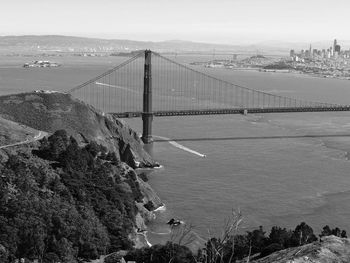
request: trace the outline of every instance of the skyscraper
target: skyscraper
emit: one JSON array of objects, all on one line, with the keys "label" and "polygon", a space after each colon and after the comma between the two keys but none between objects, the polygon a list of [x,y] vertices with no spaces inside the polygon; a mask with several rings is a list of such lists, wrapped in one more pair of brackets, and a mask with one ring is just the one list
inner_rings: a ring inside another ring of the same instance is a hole
[{"label": "skyscraper", "polygon": [[340,53],[341,49],[341,46],[340,45],[336,45],[334,49],[334,51]]},{"label": "skyscraper", "polygon": [[336,56],[335,55],[335,50],[337,45],[337,41],[338,40],[334,39],[333,48],[333,52],[332,57]]},{"label": "skyscraper", "polygon": [[309,57],[312,57],[312,47],[310,43],[309,52]]}]

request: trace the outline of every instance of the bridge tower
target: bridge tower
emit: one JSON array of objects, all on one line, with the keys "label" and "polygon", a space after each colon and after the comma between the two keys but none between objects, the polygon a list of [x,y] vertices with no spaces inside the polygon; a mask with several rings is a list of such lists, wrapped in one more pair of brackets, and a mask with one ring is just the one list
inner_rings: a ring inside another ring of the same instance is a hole
[{"label": "bridge tower", "polygon": [[153,119],[152,104],[152,71],[151,58],[152,54],[151,50],[145,50],[144,76],[144,80],[143,103],[143,114],[142,112],[143,127],[142,140],[145,144],[149,144],[153,141],[152,136],[152,123]]}]

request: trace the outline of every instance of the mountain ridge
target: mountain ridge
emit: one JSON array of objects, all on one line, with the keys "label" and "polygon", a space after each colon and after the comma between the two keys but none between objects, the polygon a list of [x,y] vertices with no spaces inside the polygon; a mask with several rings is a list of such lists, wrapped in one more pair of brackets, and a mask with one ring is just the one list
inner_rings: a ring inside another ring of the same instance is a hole
[{"label": "mountain ridge", "polygon": [[[267,52],[287,52],[291,49],[306,49],[311,45],[318,48],[326,49],[333,44],[333,39],[307,42],[305,41],[278,41],[272,40],[246,44],[231,44],[213,43],[199,42],[176,39],[161,41],[146,41],[123,39],[100,38],[76,36],[58,35],[8,35],[0,36],[0,51],[40,51],[44,51],[48,49],[58,49],[55,51],[68,52],[77,52],[88,51],[92,49],[96,52],[103,52],[122,51],[144,49],[151,49],[162,52],[172,52],[199,51],[211,53],[216,52],[256,52],[256,50]],[[338,40],[338,43],[346,49],[350,47],[350,40]]]},{"label": "mountain ridge", "polygon": [[217,44],[196,42],[177,40],[173,40],[157,42],[149,41],[140,41],[124,39],[108,39],[72,36],[52,35],[25,35],[21,36],[0,36],[0,49],[21,48],[29,50],[40,50],[40,46],[44,45],[48,47],[59,47],[63,48],[68,46],[74,49],[85,47],[86,48],[97,48],[104,44],[105,50],[101,49],[100,51],[120,51],[142,49],[152,49],[162,51],[173,51],[177,49],[184,50],[195,50],[199,51],[204,50],[210,50],[217,48],[225,50],[237,48],[239,46],[233,45]]}]

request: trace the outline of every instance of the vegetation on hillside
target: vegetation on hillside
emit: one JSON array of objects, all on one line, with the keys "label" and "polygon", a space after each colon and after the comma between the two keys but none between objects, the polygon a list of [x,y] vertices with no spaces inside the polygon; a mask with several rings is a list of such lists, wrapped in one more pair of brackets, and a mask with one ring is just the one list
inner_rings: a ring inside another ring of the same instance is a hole
[{"label": "vegetation on hillside", "polygon": [[15,258],[39,259],[40,262],[75,262],[79,259],[93,259],[105,254],[122,249],[131,249],[133,244],[128,237],[135,225],[136,206],[134,201],[139,201],[142,197],[135,173],[122,174],[119,160],[113,152],[108,152],[104,147],[92,142],[83,147],[79,146],[73,137],[68,137],[66,132],[62,130],[42,140],[38,149],[32,151],[23,149],[16,152],[9,153],[7,160],[0,163],[0,246],[3,250],[1,262],[13,262]]},{"label": "vegetation on hillside", "polygon": [[[245,258],[244,262],[249,262],[249,258],[257,259],[267,256],[274,252],[289,248],[302,246],[318,240],[311,227],[302,221],[294,230],[289,230],[277,226],[273,226],[268,236],[262,226],[252,231],[248,231],[244,234],[232,235],[225,237],[224,243],[221,238],[210,238],[206,243],[204,248],[199,250],[196,254],[191,252],[187,247],[175,242],[169,242],[164,245],[156,245],[149,248],[138,249],[130,251],[126,257],[126,260],[133,260],[137,262],[152,263],[172,262],[173,263],[194,263],[198,262],[209,263],[227,263],[236,262]],[[331,229],[328,225],[324,227],[320,237],[332,235],[340,237],[347,237],[346,232],[337,228]]]}]

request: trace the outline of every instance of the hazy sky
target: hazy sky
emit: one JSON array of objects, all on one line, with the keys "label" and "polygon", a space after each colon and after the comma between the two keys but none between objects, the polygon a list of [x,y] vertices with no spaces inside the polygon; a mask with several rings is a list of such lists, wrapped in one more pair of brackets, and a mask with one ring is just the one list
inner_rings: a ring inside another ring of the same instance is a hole
[{"label": "hazy sky", "polygon": [[118,38],[155,41],[176,39],[207,42],[235,44],[258,42],[272,40],[277,40],[298,42],[303,41],[307,42],[337,38],[350,41],[350,0],[215,0],[0,0],[0,35],[45,34],[60,34],[108,38]]}]

